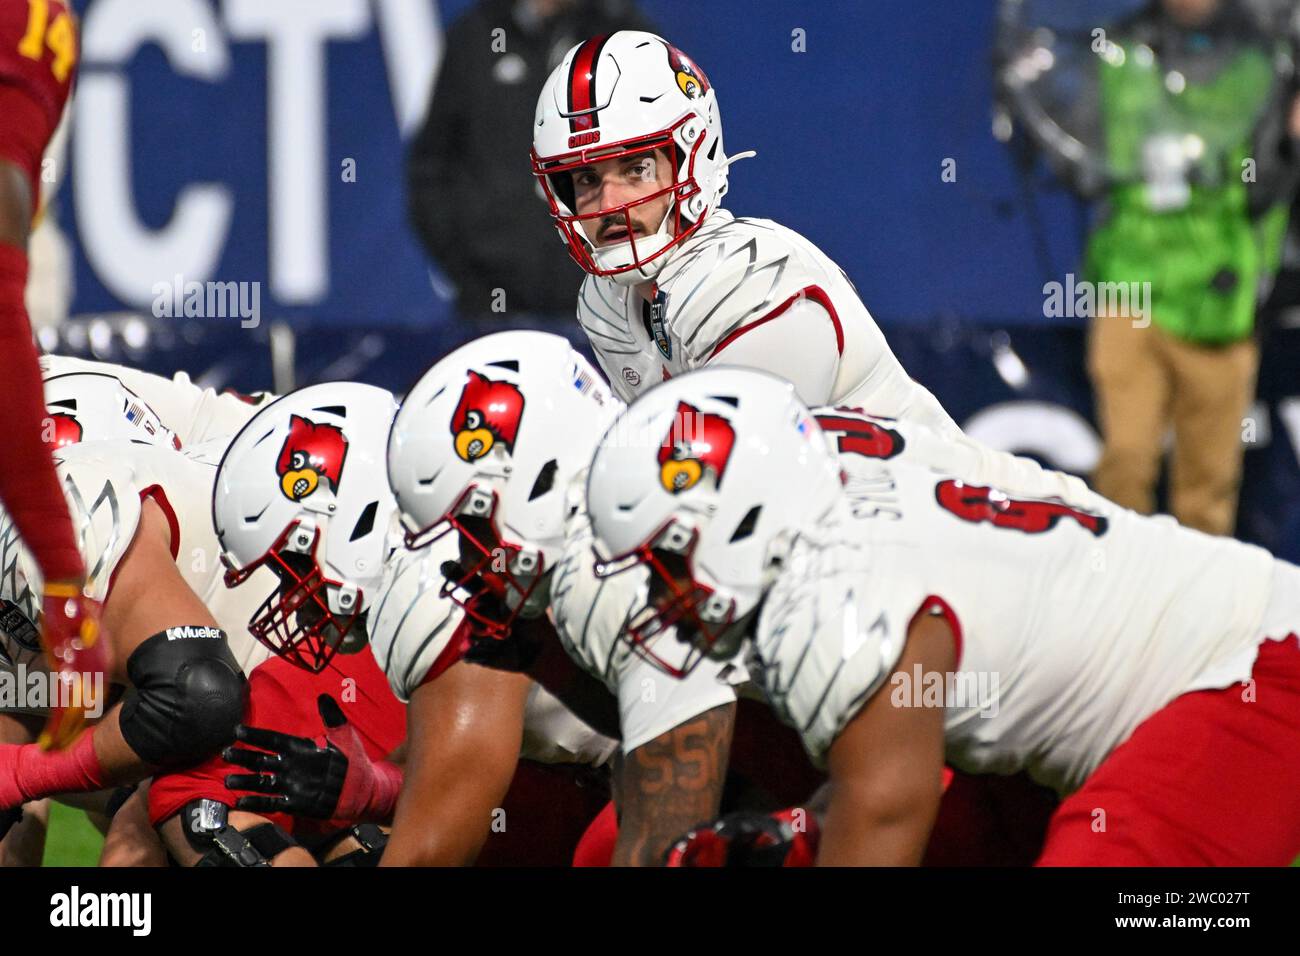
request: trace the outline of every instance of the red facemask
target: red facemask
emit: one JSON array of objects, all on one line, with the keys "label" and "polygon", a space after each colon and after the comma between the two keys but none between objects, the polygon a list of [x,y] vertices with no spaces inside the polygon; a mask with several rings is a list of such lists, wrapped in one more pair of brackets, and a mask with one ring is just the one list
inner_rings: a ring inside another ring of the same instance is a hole
[{"label": "red facemask", "polygon": [[[571,257],[590,275],[607,276],[625,273],[650,264],[687,239],[703,221],[703,217],[693,223],[681,214],[684,202],[701,191],[693,173],[695,155],[708,137],[698,136],[687,163],[687,178],[679,183],[679,151],[672,133],[690,117],[684,117],[672,127],[652,136],[595,146],[544,161],[532,152],[532,169],[541,184],[553,217],[568,247]],[[627,203],[580,215],[573,213],[572,188],[568,178],[570,173],[598,162],[664,148],[671,162],[671,185]],[[621,217],[631,249],[631,263],[604,270],[598,265],[582,226],[585,221],[598,221]],[[670,240],[662,249],[642,255],[638,250],[630,211],[671,193],[675,197],[668,209]]]},{"label": "red facemask", "polygon": [[[317,529],[309,552],[288,551],[285,546],[298,527],[298,521],[289,524],[269,551],[256,561],[242,568],[228,567],[225,577],[226,586],[233,588],[247,581],[258,568],[264,565],[274,571],[281,583],[255,611],[249,622],[249,632],[275,654],[310,672],[318,673],[325,669],[359,616],[358,610],[347,616],[336,615],[329,608],[327,589],[343,587],[341,582],[328,580],[323,576],[316,558],[320,535]],[[355,600],[358,609],[362,603],[362,595],[358,590]]]},{"label": "red facemask", "polygon": [[[596,561],[595,571],[596,577],[606,577],[626,571],[635,566],[645,566],[650,580],[648,607],[629,619],[621,634],[636,654],[660,670],[678,679],[688,676],[733,621],[734,612],[728,612],[725,621],[709,623],[701,618],[699,611],[714,594],[714,589],[697,581],[694,574],[692,557],[697,539],[694,534],[685,552],[680,554],[661,551],[649,545],[641,545],[629,554],[609,562]],[[656,650],[663,639],[671,642],[672,654]],[[678,642],[691,645],[683,657]],[[658,533],[649,540],[660,539]]]},{"label": "red facemask", "polygon": [[496,521],[496,513],[499,501],[495,491],[487,514],[464,517],[459,511],[477,486],[467,488],[449,514],[431,528],[407,536],[407,547],[421,547],[453,531],[458,535],[461,554],[458,562],[444,562],[442,569],[445,578],[440,594],[460,607],[485,636],[505,638],[543,576],[544,562],[539,555],[536,569],[523,578],[511,570],[524,548],[503,539]]}]

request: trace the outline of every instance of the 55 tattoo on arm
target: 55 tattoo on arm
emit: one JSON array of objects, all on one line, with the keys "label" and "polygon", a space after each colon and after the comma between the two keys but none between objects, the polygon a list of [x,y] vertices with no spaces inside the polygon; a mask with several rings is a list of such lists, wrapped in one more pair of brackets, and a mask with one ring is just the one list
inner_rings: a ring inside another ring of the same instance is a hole
[{"label": "55 tattoo on arm", "polygon": [[620,810],[619,833],[612,863],[617,866],[661,866],[669,847],[693,826],[714,819],[719,812],[734,727],[736,706],[734,702],[711,709],[632,751],[623,759],[617,789]]}]

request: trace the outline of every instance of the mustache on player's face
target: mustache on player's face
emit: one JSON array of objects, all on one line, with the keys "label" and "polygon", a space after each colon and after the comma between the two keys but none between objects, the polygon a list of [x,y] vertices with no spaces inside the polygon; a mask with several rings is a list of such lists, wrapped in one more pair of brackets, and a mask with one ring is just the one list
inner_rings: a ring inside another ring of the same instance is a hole
[{"label": "mustache on player's face", "polygon": [[632,227],[632,235],[639,238],[648,235],[650,230],[630,211],[625,214],[620,213],[602,217],[597,233],[597,241],[601,244],[627,241],[629,237],[627,225],[630,220]]}]

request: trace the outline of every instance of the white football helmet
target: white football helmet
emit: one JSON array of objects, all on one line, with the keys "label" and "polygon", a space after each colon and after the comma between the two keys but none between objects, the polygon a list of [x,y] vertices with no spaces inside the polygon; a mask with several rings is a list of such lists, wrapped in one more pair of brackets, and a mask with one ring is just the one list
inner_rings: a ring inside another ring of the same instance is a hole
[{"label": "white football helmet", "polygon": [[53,375],[45,378],[43,385],[48,416],[42,427],[47,430],[43,437],[53,450],[78,442],[117,439],[181,449],[181,444],[177,435],[165,425],[151,407],[116,376],[104,373],[77,372]]},{"label": "white football helmet", "polygon": [[[800,402],[792,385],[765,372],[715,366],[676,377],[645,393],[617,420],[597,449],[588,477],[587,502],[602,576],[641,566],[649,568],[647,605],[623,633],[642,656],[673,676],[686,675],[705,653],[724,659],[733,656],[795,536],[848,509],[839,464],[807,407]],[[695,650],[684,658],[678,645],[655,649],[656,640],[673,632]]]},{"label": "white football helmet", "polygon": [[[567,490],[586,467],[601,435],[623,407],[591,365],[562,336],[534,331],[509,331],[486,336],[459,348],[434,365],[410,391],[396,417],[388,444],[388,473],[412,547],[454,529],[460,536],[461,561],[449,564],[444,592],[489,632],[502,633],[520,612],[530,617],[543,613],[548,600],[543,582],[563,551]],[[509,613],[482,613],[471,598],[484,588],[504,602]]]},{"label": "white football helmet", "polygon": [[[392,544],[390,532],[396,529],[396,507],[385,477],[384,442],[397,407],[392,394],[382,389],[358,383],[334,382],[307,387],[279,398],[257,413],[232,440],[217,469],[213,500],[213,521],[223,552],[227,586],[236,588],[264,564],[280,577],[281,587],[268,596],[249,622],[250,633],[276,653],[309,670],[322,671],[353,628],[364,637],[362,617],[379,585]],[[350,637],[348,649],[358,642]]]},{"label": "white football helmet", "polygon": [[[726,191],[729,160],[725,154],[716,94],[704,73],[691,59],[657,35],[638,31],[621,31],[587,40],[571,49],[546,81],[537,104],[531,163],[556,225],[573,258],[587,272],[628,286],[652,279],[668,259],[670,250],[684,242],[719,205]],[[665,148],[672,164],[671,185],[630,202],[580,215],[576,213],[571,172],[600,161],[641,153]],[[671,202],[655,234],[636,238],[628,210],[671,194]],[[622,215],[628,239],[596,247],[581,228],[584,222]]]}]

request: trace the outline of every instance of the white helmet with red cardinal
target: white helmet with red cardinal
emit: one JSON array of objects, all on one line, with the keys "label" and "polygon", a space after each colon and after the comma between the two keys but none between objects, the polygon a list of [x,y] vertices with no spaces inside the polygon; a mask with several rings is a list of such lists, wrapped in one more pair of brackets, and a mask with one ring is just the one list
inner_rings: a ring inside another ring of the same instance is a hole
[{"label": "white helmet with red cardinal", "polygon": [[[839,464],[810,413],[788,382],[757,370],[716,366],[672,378],[639,398],[615,422],[596,451],[588,476],[587,505],[599,559],[598,576],[621,573],[641,565],[650,571],[646,612],[629,621],[624,636],[642,657],[677,677],[687,673],[704,653],[723,658],[735,652],[794,538],[835,514],[847,515]],[[693,644],[696,651],[683,662],[673,641],[659,641],[675,629],[677,640]]]},{"label": "white helmet with red cardinal", "polygon": [[[462,566],[449,576],[446,594],[461,603],[457,592],[481,581],[502,598],[513,613],[533,614],[545,605],[545,587],[539,587],[564,549],[567,494],[576,477],[585,470],[601,434],[623,407],[589,363],[560,335],[518,329],[486,336],[459,348],[435,364],[410,391],[394,421],[388,445],[388,476],[412,545],[454,529],[462,540]],[[502,622],[486,619],[479,622],[489,628]]]},{"label": "white helmet with red cardinal", "polygon": [[231,441],[218,468],[213,494],[213,523],[221,544],[227,587],[242,585],[264,564],[280,578],[281,587],[268,597],[249,624],[250,633],[278,654],[307,669],[323,670],[354,626],[358,632],[383,576],[385,562],[390,552],[389,533],[396,530],[396,505],[385,479],[385,439],[397,407],[392,394],[382,389],[354,382],[333,382],[309,386],[281,397],[258,412]]}]

